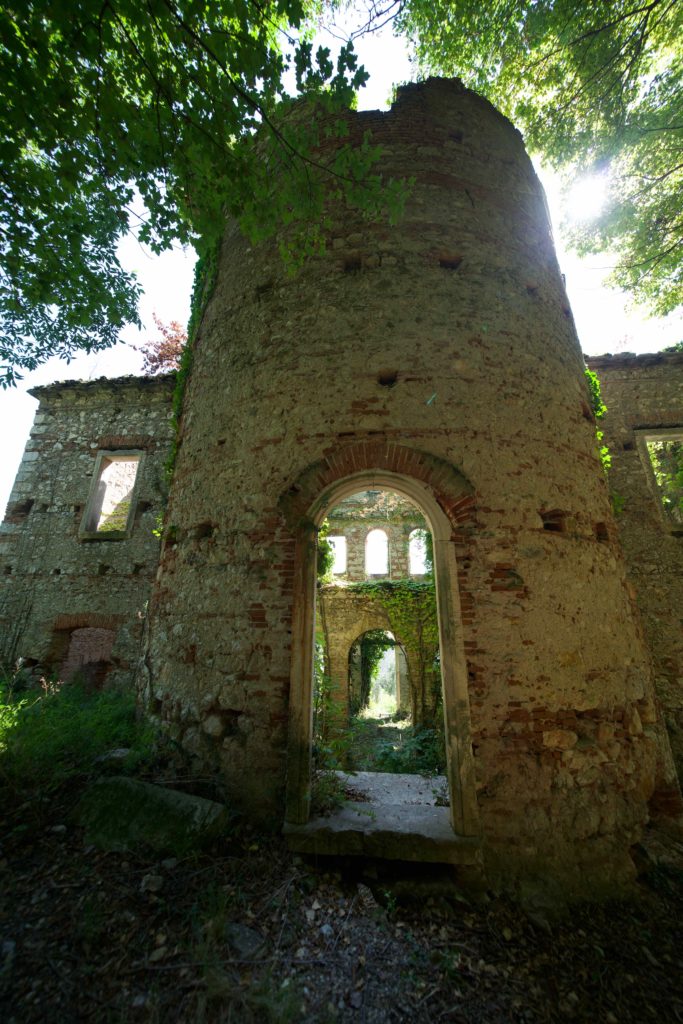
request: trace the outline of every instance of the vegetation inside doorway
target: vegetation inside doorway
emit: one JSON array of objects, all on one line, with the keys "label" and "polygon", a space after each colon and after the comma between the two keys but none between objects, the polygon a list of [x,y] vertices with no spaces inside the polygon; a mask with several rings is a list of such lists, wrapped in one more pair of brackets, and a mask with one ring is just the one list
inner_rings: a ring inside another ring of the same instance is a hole
[{"label": "vegetation inside doorway", "polygon": [[[426,721],[415,721],[411,712],[411,696],[407,677],[405,652],[390,632],[372,629],[360,637],[350,651],[349,660],[351,690],[348,745],[345,755],[345,767],[357,771],[365,771],[435,775],[445,773],[446,763],[443,730],[438,728],[441,709],[440,676],[437,663],[433,667],[432,705],[435,713]],[[353,687],[354,679],[358,680],[358,687]]]},{"label": "vegetation inside doorway", "polygon": [[[362,772],[443,776],[446,770],[441,671],[431,534],[418,508],[392,492],[366,491],[346,499],[330,512],[320,531],[314,714],[314,794],[326,803],[334,789],[334,772]],[[314,810],[320,810],[321,800],[314,798]]]}]

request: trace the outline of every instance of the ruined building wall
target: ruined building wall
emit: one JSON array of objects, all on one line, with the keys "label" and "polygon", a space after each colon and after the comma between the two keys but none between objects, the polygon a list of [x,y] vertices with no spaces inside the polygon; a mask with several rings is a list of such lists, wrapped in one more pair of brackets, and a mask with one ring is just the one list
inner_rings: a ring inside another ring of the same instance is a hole
[{"label": "ruined building wall", "polygon": [[[391,614],[391,602],[384,600],[381,589],[368,594],[354,588],[352,584],[373,581],[425,580],[424,574],[411,574],[409,553],[410,535],[416,529],[426,530],[427,525],[423,515],[409,502],[390,492],[364,491],[342,501],[328,513],[329,537],[344,537],[346,541],[346,572],[334,574],[331,582],[317,588],[317,633],[323,637],[326,651],[326,667],[337,712],[344,716],[349,713],[350,652],[353,645],[366,631],[378,629],[391,632],[402,646],[406,668],[403,704],[410,704],[409,691],[423,684],[438,648],[438,643],[419,645],[420,630],[402,632],[397,616]],[[387,537],[387,571],[383,573],[370,572],[366,557],[366,544],[369,532],[380,529]],[[419,608],[429,607],[430,635],[436,632],[435,607],[432,594]],[[416,700],[414,707],[422,707],[423,702]]]},{"label": "ruined building wall", "polygon": [[[649,663],[626,579],[585,388],[583,362],[553,248],[544,198],[518,133],[490,105],[455,82],[433,81],[401,89],[391,112],[348,115],[353,140],[370,130],[384,153],[380,169],[387,177],[416,177],[404,215],[394,227],[332,207],[327,249],[289,278],[273,245],[252,246],[229,224],[222,245],[217,282],[196,341],[158,579],[150,606],[149,639],[141,685],[179,742],[222,772],[230,795],[255,817],[282,823],[290,693],[305,692],[296,667],[310,656],[300,640],[308,582],[308,520],[322,495],[350,476],[387,473],[420,486],[450,523],[450,537],[439,540],[441,565],[458,565],[458,595],[449,589],[453,618],[442,624],[458,687],[466,674],[466,689],[451,710],[448,752],[466,766],[454,797],[464,803],[469,828],[481,836],[490,878],[555,877],[576,891],[625,878],[632,869],[627,850],[639,835],[655,785],[671,785],[661,758]],[[305,724],[306,708],[295,708],[297,720]]]},{"label": "ruined building wall", "polygon": [[[11,665],[20,657],[36,674],[47,673],[69,678],[80,672],[97,685],[107,676],[111,681],[130,682],[140,643],[143,613],[158,563],[159,541],[152,533],[162,512],[166,484],[164,468],[172,440],[171,411],[173,376],[157,378],[126,378],[54,384],[31,391],[40,403],[0,531],[0,662]],[[114,483],[113,499],[119,510],[118,518],[100,513],[101,527],[86,518],[102,497],[93,486],[93,474],[106,475],[107,465],[117,467],[117,459],[125,470]],[[130,495],[131,476],[137,477]]]},{"label": "ruined building wall", "polygon": [[327,517],[329,524],[329,537],[342,536],[346,538],[347,566],[345,572],[338,575],[338,581],[361,581],[370,577],[366,565],[366,541],[368,533],[374,529],[382,529],[388,537],[388,579],[400,579],[409,577],[409,537],[414,529],[426,529],[426,521],[415,507],[397,496],[382,493],[374,500],[365,492],[363,496],[355,495],[339,504]]},{"label": "ruined building wall", "polygon": [[616,521],[628,568],[629,579],[634,587],[655,669],[657,693],[664,709],[673,751],[678,763],[679,777],[683,775],[683,524],[680,515],[677,520],[666,514],[646,449],[647,439],[662,437],[683,439],[683,354],[660,353],[640,356],[624,355],[590,358],[587,363],[598,374],[607,411],[600,425],[611,454],[609,479],[618,511]]}]

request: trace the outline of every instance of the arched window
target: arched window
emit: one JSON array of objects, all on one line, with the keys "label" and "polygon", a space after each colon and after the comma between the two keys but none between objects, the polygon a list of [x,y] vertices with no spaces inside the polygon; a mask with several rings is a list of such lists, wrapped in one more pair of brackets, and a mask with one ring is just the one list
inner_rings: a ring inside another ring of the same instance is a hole
[{"label": "arched window", "polygon": [[339,575],[345,573],[347,568],[347,541],[345,536],[329,536],[327,539],[333,550],[334,558],[332,566],[332,574]]},{"label": "arched window", "polygon": [[380,529],[373,529],[367,535],[365,549],[365,570],[367,575],[382,575],[384,576],[388,574],[388,538],[386,532]]},{"label": "arched window", "polygon": [[409,568],[410,575],[424,575],[427,571],[427,530],[420,528],[416,528],[410,533],[408,542]]}]

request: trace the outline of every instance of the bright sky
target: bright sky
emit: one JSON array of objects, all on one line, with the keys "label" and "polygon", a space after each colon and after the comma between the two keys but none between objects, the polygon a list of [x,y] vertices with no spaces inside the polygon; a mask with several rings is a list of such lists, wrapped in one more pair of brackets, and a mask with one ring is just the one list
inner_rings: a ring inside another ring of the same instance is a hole
[{"label": "bright sky", "polygon": [[[172,320],[187,324],[194,263],[194,253],[179,250],[155,257],[130,238],[121,247],[121,259],[125,268],[135,271],[144,289],[141,305],[142,333],[131,327],[122,333],[120,345],[99,355],[78,357],[69,364],[55,359],[25,377],[18,388],[0,392],[0,436],[3,440],[0,468],[0,511],[4,511],[38,402],[26,393],[28,388],[59,380],[87,379],[141,373],[141,357],[132,347],[147,337],[157,337],[153,312],[166,323]],[[579,261],[575,255],[564,250],[560,233],[563,209],[557,182],[541,168],[537,168],[545,188],[552,217],[560,266],[566,277],[567,287],[582,347],[586,354],[626,351],[641,352],[654,351],[683,339],[683,313],[661,320],[650,320],[628,308],[626,297],[621,293],[605,289],[602,284],[610,261],[603,256]],[[408,60],[404,42],[385,33],[356,41],[356,50],[372,77],[359,99],[359,109],[386,109],[394,83],[410,80],[415,74]],[[575,190],[569,212],[576,217],[599,197],[599,184],[593,181]]]}]

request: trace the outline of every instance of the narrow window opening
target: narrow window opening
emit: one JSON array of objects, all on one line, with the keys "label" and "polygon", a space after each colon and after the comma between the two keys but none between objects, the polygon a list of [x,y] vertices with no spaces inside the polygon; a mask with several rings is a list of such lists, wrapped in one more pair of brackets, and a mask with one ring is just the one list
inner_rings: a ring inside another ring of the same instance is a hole
[{"label": "narrow window opening", "polygon": [[333,552],[333,557],[332,570],[333,575],[340,575],[345,573],[347,569],[347,540],[345,536],[331,536],[327,538]]},{"label": "narrow window opening", "polygon": [[386,388],[392,388],[397,384],[398,376],[397,371],[381,371],[377,379],[379,385]]},{"label": "narrow window opening", "polygon": [[683,532],[683,432],[667,431],[657,435],[645,437],[645,447],[661,510],[667,522],[675,532]]},{"label": "narrow window opening", "polygon": [[424,575],[429,571],[428,556],[428,542],[430,539],[428,532],[424,529],[418,528],[410,532],[408,545],[409,555],[409,571],[411,576],[416,575]]},{"label": "narrow window opening", "polygon": [[376,576],[387,576],[389,567],[388,538],[387,533],[381,529],[373,529],[367,535],[365,549],[365,570],[367,575]]}]

